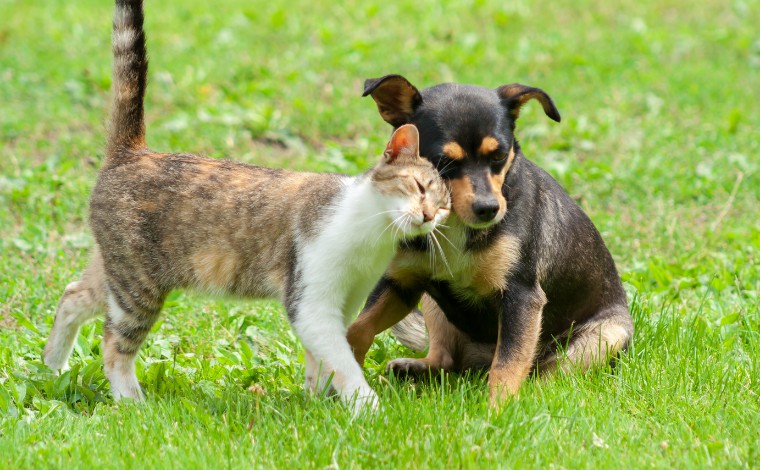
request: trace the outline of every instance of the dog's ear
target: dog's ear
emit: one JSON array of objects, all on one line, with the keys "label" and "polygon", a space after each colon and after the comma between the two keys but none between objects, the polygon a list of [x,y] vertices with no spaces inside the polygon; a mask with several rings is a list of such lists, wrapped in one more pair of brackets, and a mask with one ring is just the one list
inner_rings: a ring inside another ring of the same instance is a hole
[{"label": "dog's ear", "polygon": [[541,104],[546,115],[553,120],[557,122],[561,122],[561,116],[550,96],[541,89],[519,84],[510,84],[499,87],[496,91],[507,109],[514,120],[518,118],[521,106],[531,99],[537,99]]},{"label": "dog's ear", "polygon": [[418,90],[410,82],[400,75],[387,75],[379,78],[365,80],[363,96],[371,95],[377,106],[380,114],[385,121],[396,127],[408,123],[415,110],[422,102],[422,98]]},{"label": "dog's ear", "polygon": [[405,124],[396,129],[386,147],[383,157],[385,163],[392,163],[399,159],[414,159],[419,157],[419,133],[416,127],[412,124]]}]

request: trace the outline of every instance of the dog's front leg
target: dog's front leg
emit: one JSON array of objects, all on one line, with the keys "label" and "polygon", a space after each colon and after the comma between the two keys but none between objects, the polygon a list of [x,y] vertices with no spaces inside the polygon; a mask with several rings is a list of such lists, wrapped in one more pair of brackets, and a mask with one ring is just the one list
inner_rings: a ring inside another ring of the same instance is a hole
[{"label": "dog's front leg", "polygon": [[348,329],[347,338],[357,362],[363,366],[365,357],[376,335],[396,324],[409,314],[418,303],[422,295],[423,291],[417,288],[402,289],[396,282],[384,277],[377,285],[367,302],[364,309]]},{"label": "dog's front leg", "polygon": [[545,294],[537,283],[533,286],[517,283],[511,283],[505,293],[499,318],[497,346],[489,374],[489,391],[491,407],[496,407],[509,397],[516,397],[519,387],[529,374],[535,362],[539,339],[543,308],[547,301]]}]

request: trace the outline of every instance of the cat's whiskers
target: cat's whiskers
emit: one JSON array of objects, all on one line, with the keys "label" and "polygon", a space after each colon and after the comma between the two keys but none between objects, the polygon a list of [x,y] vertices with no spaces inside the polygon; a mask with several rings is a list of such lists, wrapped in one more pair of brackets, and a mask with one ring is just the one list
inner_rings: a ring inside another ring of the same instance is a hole
[{"label": "cat's whiskers", "polygon": [[[434,275],[435,273],[435,256],[436,254],[434,249],[430,249],[432,250],[427,250],[429,254],[430,268],[431,274]],[[428,242],[428,246],[432,248],[433,248],[432,238],[431,233],[426,234],[426,238]]]},{"label": "cat's whiskers", "polygon": [[407,232],[406,227],[408,222],[410,225],[410,215],[406,212],[401,216],[403,217],[401,221],[397,226],[394,232],[393,241],[394,239],[394,246],[397,242],[397,237],[400,232],[402,234],[402,238],[406,238],[405,236]]},{"label": "cat's whiskers", "polygon": [[[436,227],[432,231],[436,232],[442,236],[450,245],[456,252],[460,251],[458,247],[445,235],[442,231],[438,230],[438,227]],[[447,226],[440,224],[437,226],[442,227],[447,227]]]},{"label": "cat's whiskers", "polygon": [[357,222],[357,224],[361,224],[368,220],[385,214],[392,213],[397,213],[402,211],[398,209],[392,209],[394,210],[383,211],[369,216]]},{"label": "cat's whiskers", "polygon": [[440,162],[446,159],[441,158],[436,162],[436,166],[435,167],[438,172],[439,170],[439,175],[442,171],[446,171],[444,170],[453,163],[453,160],[450,160],[446,161],[446,162],[443,169],[440,169]]},{"label": "cat's whiskers", "polygon": [[[406,213],[402,213],[401,215],[390,222],[373,242],[373,245],[376,245],[386,231],[391,227],[395,225],[397,221],[406,216]],[[395,235],[393,238],[394,246],[395,244]]]},{"label": "cat's whiskers", "polygon": [[435,235],[435,229],[434,231],[430,233],[431,237],[439,251],[441,256],[441,258],[450,275],[453,277],[453,273],[451,270],[444,252],[442,248]]},{"label": "cat's whiskers", "polygon": [[439,169],[436,165],[436,169],[437,169],[439,174],[443,174],[449,167],[453,165],[454,161],[455,160],[448,160],[445,165],[441,168]]}]

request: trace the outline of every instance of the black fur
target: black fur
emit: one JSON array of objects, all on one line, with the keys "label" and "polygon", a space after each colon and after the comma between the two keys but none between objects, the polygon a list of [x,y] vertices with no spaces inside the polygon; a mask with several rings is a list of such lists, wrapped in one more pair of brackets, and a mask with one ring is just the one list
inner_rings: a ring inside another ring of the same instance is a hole
[{"label": "black fur", "polygon": [[[455,281],[429,280],[420,288],[434,299],[451,323],[474,342],[497,343],[493,365],[507,364],[518,351],[536,351],[535,361],[554,354],[554,340],[569,337],[572,328],[602,326],[606,320],[612,320],[624,347],[634,332],[624,291],[612,258],[599,233],[587,216],[550,175],[525,158],[513,133],[521,106],[531,99],[539,100],[548,117],[559,122],[561,117],[551,98],[541,89],[515,84],[492,89],[470,85],[444,84],[419,91],[406,79],[395,74],[365,81],[364,96],[372,95],[384,119],[395,127],[411,122],[421,131],[420,154],[431,161],[448,181],[468,181],[473,198],[473,210],[493,197],[488,179],[501,172],[509,161],[498,157],[513,148],[515,155],[503,181],[500,196],[506,200],[506,212],[502,219],[487,227],[466,221],[462,214],[457,214],[468,225],[465,250],[471,252],[487,249],[502,237],[511,236],[519,241],[519,259],[509,272],[505,272],[507,290],[478,295],[470,291],[465,295]],[[537,331],[531,324],[537,316],[540,323],[539,345],[533,349],[523,344],[528,331]],[[477,150],[486,136],[496,139],[500,153],[488,156]],[[466,153],[465,158],[449,159],[443,149],[450,142],[456,142]],[[394,282],[387,277],[376,287],[376,298]],[[418,251],[427,249],[427,243],[403,245],[401,250]],[[407,299],[420,294],[406,292]]]}]

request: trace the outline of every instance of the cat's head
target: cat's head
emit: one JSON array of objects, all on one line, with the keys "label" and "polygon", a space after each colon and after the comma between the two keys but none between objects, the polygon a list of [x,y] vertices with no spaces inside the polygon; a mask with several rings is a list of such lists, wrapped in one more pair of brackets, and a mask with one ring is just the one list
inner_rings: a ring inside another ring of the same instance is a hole
[{"label": "cat's head", "polygon": [[411,123],[400,127],[396,130],[387,145],[380,162],[369,172],[375,189],[389,202],[387,216],[393,226],[392,230],[401,234],[402,238],[411,238],[427,234],[433,231],[438,224],[444,221],[449,214],[451,206],[450,193],[448,188],[433,165],[419,155],[419,134],[417,128]]}]

